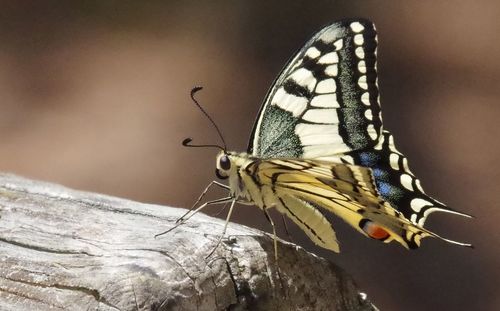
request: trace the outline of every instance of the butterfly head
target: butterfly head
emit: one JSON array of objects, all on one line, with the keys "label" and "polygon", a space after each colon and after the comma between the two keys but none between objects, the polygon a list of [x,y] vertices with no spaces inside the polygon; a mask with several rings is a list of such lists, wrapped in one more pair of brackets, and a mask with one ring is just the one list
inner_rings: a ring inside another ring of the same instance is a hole
[{"label": "butterfly head", "polygon": [[232,163],[230,155],[225,151],[220,151],[216,159],[216,168],[215,172],[216,176],[220,179],[226,179],[229,177],[232,167]]},{"label": "butterfly head", "polygon": [[218,178],[223,180],[227,179],[227,183],[229,187],[231,196],[236,198],[237,196],[242,201],[252,202],[253,201],[243,179],[244,177],[249,175],[246,169],[249,164],[253,163],[254,159],[246,153],[230,152],[221,149],[216,158],[216,166],[215,173]]},{"label": "butterfly head", "polygon": [[248,161],[248,156],[245,154],[240,154],[233,152],[228,152],[222,149],[217,156],[216,161],[216,168],[215,172],[216,176],[220,179],[226,179],[232,176],[236,176],[238,175],[237,171]]}]

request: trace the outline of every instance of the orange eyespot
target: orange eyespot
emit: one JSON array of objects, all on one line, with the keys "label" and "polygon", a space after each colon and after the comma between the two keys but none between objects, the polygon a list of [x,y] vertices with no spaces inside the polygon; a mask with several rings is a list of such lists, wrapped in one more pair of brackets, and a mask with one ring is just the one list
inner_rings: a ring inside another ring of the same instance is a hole
[{"label": "orange eyespot", "polygon": [[365,233],[370,237],[374,239],[380,240],[382,241],[388,238],[390,235],[385,229],[371,221],[366,219],[364,219],[360,222],[360,226]]}]

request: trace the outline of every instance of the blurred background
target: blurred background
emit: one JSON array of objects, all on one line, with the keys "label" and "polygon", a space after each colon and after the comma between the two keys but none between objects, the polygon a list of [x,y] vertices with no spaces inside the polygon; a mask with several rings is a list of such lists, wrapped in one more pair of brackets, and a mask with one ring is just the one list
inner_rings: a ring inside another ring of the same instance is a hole
[{"label": "blurred background", "polygon": [[[332,217],[341,244],[342,254],[333,254],[316,247],[296,228],[290,225],[294,241],[308,249],[335,262],[351,273],[372,301],[382,310],[500,310],[500,273],[499,188],[500,50],[500,1],[486,1],[341,1],[147,1],[42,1],[1,1],[0,17],[0,171],[62,184],[69,187],[123,197],[139,201],[188,208],[206,184],[214,178],[215,150],[183,148],[180,143],[184,137],[192,137],[198,142],[217,143],[217,135],[189,99],[190,87],[200,84],[206,88],[197,96],[222,129],[231,150],[244,151],[259,106],[273,80],[288,59],[313,33],[332,21],[347,17],[365,17],[375,21],[379,34],[379,80],[385,127],[393,132],[400,150],[408,156],[412,170],[419,176],[426,191],[454,208],[475,215],[475,220],[433,213],[428,222],[429,228],[449,238],[474,243],[474,250],[446,245],[436,240],[426,239],[419,251],[407,251],[396,244],[386,245],[365,238]],[[266,230],[270,229],[262,213],[255,208],[242,206],[235,212],[234,221]]]}]

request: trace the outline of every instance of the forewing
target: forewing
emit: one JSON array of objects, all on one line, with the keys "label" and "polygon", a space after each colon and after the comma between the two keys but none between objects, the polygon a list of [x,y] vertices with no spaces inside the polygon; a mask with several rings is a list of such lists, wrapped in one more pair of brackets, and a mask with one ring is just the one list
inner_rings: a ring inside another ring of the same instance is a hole
[{"label": "forewing", "polygon": [[312,38],[285,67],[268,93],[254,126],[249,145],[249,153],[262,158],[288,157],[299,158],[321,158],[375,146],[379,140],[382,129],[376,71],[376,51],[377,41],[375,27],[369,20],[345,20],[329,25],[316,34]]}]

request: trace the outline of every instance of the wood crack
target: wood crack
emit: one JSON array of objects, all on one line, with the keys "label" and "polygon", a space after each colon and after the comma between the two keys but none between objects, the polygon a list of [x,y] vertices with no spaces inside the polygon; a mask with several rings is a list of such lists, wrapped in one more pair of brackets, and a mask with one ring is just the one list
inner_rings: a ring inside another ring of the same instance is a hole
[{"label": "wood crack", "polygon": [[[96,302],[102,303],[107,306],[116,310],[120,310],[118,307],[108,302],[105,298],[101,296],[98,290],[89,288],[88,287],[67,285],[55,283],[53,284],[45,284],[16,279],[6,277],[2,277],[2,278],[16,283],[20,283],[25,284],[31,286],[43,288],[54,288],[63,290],[67,290],[80,292],[86,294],[84,295],[92,296]],[[30,296],[26,298],[32,299]],[[56,306],[60,308],[65,308],[63,307]],[[33,299],[37,301],[40,299]],[[44,302],[40,300],[39,302]]]},{"label": "wood crack", "polygon": [[40,246],[37,246],[17,241],[15,241],[7,239],[0,237],[0,242],[4,242],[4,243],[24,248],[40,252],[56,254],[69,255],[84,255],[88,256],[97,257],[101,255],[96,255],[83,251],[71,251],[57,250]]}]

